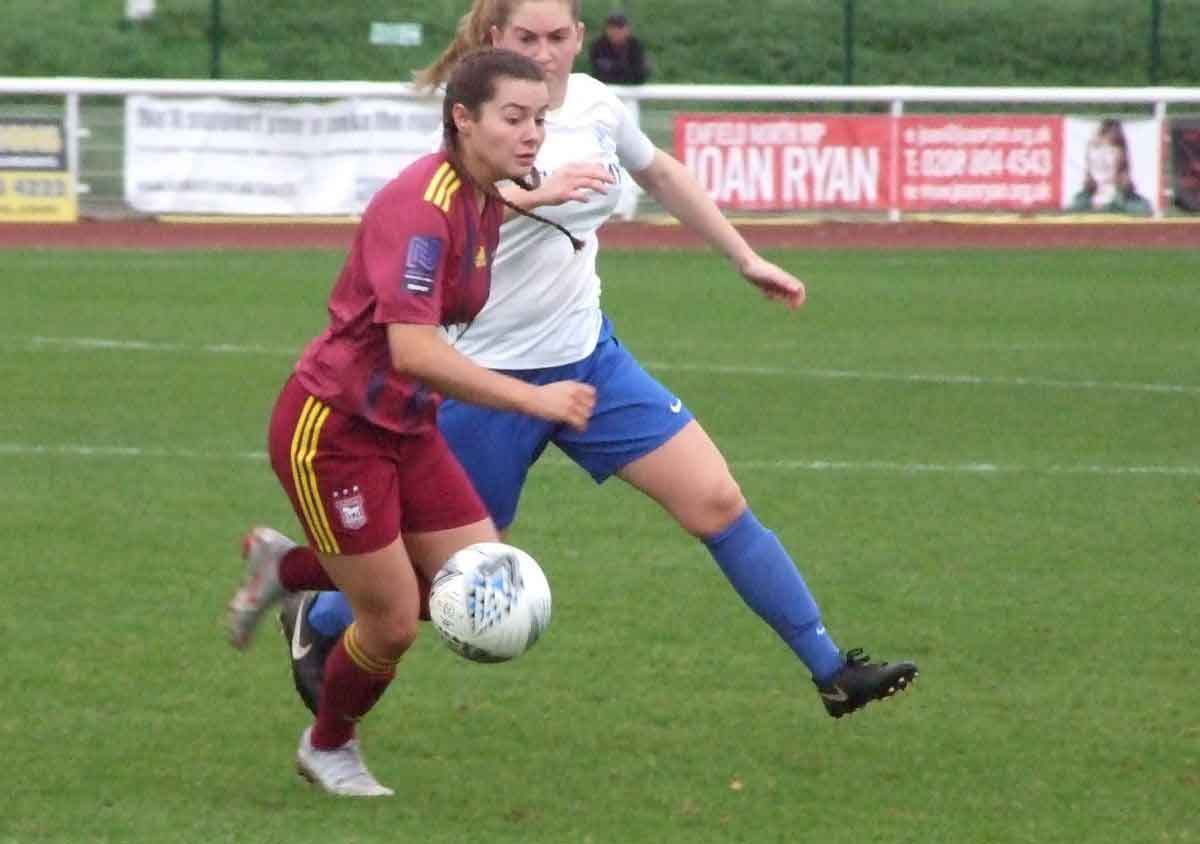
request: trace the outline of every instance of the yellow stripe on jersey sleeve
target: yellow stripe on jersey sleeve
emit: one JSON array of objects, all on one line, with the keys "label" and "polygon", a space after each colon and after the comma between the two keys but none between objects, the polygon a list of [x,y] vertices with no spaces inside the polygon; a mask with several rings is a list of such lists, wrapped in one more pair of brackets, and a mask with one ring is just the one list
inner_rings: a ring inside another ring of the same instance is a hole
[{"label": "yellow stripe on jersey sleeve", "polygon": [[449,178],[444,181],[436,194],[433,194],[433,204],[444,211],[450,211],[450,205],[446,200],[446,191],[454,191],[458,190],[458,173],[453,173]]},{"label": "yellow stripe on jersey sleeve", "polygon": [[462,187],[462,183],[456,175],[454,181],[451,181],[449,185],[446,185],[446,191],[445,198],[438,203],[438,208],[442,209],[446,214],[450,214],[450,202],[454,198],[454,194],[458,192],[458,188]]},{"label": "yellow stripe on jersey sleeve", "polygon": [[453,170],[448,162],[443,162],[436,171],[433,177],[429,183],[424,194],[424,200],[438,204],[435,198],[439,191],[444,187],[444,183],[448,174],[452,174]]}]

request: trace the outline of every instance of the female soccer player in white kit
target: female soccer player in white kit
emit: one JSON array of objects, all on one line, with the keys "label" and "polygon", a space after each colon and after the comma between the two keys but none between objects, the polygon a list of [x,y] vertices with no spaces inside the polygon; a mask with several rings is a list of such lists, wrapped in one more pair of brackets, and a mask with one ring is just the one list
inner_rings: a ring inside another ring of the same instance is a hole
[{"label": "female soccer player in white kit", "polygon": [[[793,275],[755,253],[680,162],[654,147],[616,95],[593,77],[570,72],[585,40],[579,0],[476,0],[460,24],[455,41],[418,80],[434,87],[445,80],[459,55],[481,45],[503,46],[536,60],[546,72],[551,97],[546,140],[535,162],[542,183],[531,192],[510,185],[504,197],[565,227],[584,244],[577,252],[556,230],[518,216],[503,225],[488,302],[473,321],[450,334],[456,348],[477,363],[536,384],[571,379],[595,385],[598,400],[586,432],[451,400],[440,408],[439,427],[467,471],[501,531],[511,525],[528,470],[551,441],[600,483],[613,474],[653,498],[687,531],[703,542],[740,597],[779,634],[807,667],[828,712],[836,718],[904,689],[918,674],[912,662],[872,663],[857,649],[843,654],[828,635],[816,602],[779,539],[756,520],[719,450],[680,399],[651,377],[619,343],[600,307],[600,280],[596,272],[597,230],[616,209],[622,168],[665,208],[729,259],[741,276],[769,299],[795,309],[804,302],[805,288]],[[334,639],[350,621],[349,609],[337,593],[322,593],[311,608],[302,602],[285,607],[284,631],[290,637],[299,622],[303,641]],[[311,707],[322,647],[292,661],[298,689]]]}]

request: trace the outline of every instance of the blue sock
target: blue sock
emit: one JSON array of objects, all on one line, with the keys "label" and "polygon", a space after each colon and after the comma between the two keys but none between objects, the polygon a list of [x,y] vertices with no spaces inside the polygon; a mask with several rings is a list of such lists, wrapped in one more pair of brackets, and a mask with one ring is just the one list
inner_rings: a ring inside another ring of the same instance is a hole
[{"label": "blue sock", "polygon": [[308,618],[310,625],[323,635],[332,638],[340,636],[343,631],[353,620],[353,614],[348,601],[341,592],[330,591],[320,593],[310,607],[308,614]]},{"label": "blue sock", "polygon": [[817,604],[790,557],[773,532],[766,529],[748,508],[730,526],[720,533],[705,540],[705,544],[731,584],[749,607],[771,626],[807,667],[815,680],[822,685],[833,677],[845,664],[839,649],[826,633]]}]

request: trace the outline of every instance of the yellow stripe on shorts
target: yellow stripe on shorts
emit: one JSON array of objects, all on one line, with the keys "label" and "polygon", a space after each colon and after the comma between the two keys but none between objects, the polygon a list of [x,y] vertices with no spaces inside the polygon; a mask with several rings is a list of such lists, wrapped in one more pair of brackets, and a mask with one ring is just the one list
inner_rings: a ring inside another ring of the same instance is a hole
[{"label": "yellow stripe on shorts", "polygon": [[293,479],[303,517],[321,552],[328,554],[339,554],[340,550],[331,529],[321,501],[317,479],[312,465],[317,451],[317,444],[322,427],[329,415],[331,409],[310,395],[306,400],[295,429],[290,452]]}]

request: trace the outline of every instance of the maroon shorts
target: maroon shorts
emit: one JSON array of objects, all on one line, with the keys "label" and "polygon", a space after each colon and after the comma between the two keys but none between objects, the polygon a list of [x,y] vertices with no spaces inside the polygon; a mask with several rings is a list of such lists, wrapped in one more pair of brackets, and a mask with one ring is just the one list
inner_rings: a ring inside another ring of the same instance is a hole
[{"label": "maroon shorts", "polygon": [[287,493],[313,548],[326,555],[356,555],[378,550],[392,543],[401,533],[439,531],[482,521],[488,514],[470,480],[436,428],[422,433],[401,435],[375,426],[360,417],[348,415],[311,396],[292,376],[285,385],[275,405],[269,428],[269,453],[273,469]]}]

